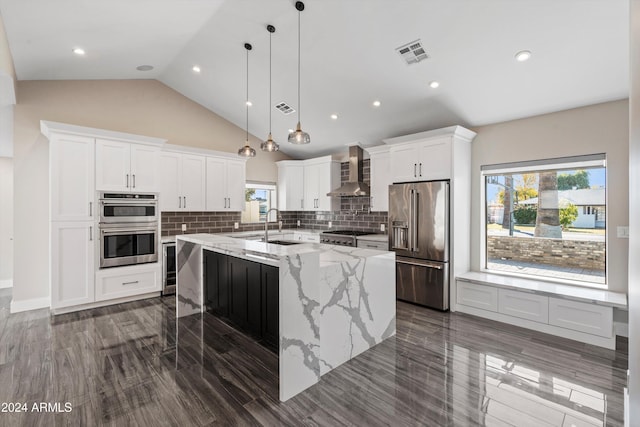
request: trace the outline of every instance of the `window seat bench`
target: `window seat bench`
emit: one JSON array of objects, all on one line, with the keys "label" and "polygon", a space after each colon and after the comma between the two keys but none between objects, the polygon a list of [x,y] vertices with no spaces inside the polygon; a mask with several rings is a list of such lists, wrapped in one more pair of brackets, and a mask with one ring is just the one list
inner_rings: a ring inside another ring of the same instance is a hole
[{"label": "window seat bench", "polygon": [[513,277],[481,272],[468,272],[455,277],[456,294],[455,309],[458,311],[563,337],[615,350],[615,337],[613,321],[613,308],[627,310],[627,295],[602,289],[585,288],[530,279]]}]

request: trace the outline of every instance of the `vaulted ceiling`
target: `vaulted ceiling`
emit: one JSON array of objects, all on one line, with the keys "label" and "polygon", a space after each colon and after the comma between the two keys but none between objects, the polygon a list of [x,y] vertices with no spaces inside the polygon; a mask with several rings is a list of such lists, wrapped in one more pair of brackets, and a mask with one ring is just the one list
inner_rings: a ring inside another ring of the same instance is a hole
[{"label": "vaulted ceiling", "polygon": [[[307,0],[301,16],[301,106],[297,100],[297,11],[292,0],[0,0],[0,7],[19,80],[82,79],[157,79],[240,127],[245,128],[246,54],[243,44],[248,41],[254,48],[249,54],[249,131],[264,140],[269,131],[269,108],[273,108],[273,136],[287,154],[300,159],[346,150],[348,144],[377,145],[384,138],[451,125],[477,126],[628,97],[629,86],[628,31],[628,0]],[[297,112],[286,116],[272,107],[281,101],[300,111],[303,129],[312,135],[310,145],[296,146],[286,143],[288,130],[296,126]],[[429,58],[409,66],[395,49],[419,38]],[[272,67],[272,101],[269,105],[269,35],[265,25],[274,24]],[[515,53],[527,49],[533,54],[527,62],[516,62]],[[84,57],[71,53],[76,46],[86,50]],[[152,65],[153,71],[137,71],[139,65]],[[434,80],[441,84],[435,90],[428,85]],[[194,65],[200,66],[200,74],[191,70]]]}]

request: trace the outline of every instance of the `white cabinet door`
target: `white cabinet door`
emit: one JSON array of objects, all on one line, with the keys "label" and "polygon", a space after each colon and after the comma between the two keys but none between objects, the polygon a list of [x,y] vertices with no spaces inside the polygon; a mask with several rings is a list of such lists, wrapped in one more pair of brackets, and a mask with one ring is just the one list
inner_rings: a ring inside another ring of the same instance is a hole
[{"label": "white cabinet door", "polygon": [[182,197],[182,209],[189,211],[204,211],[206,196],[205,190],[206,180],[206,158],[202,156],[186,154],[182,154],[182,159],[181,189]]},{"label": "white cabinet door", "polygon": [[479,308],[485,310],[496,312],[498,311],[498,288],[457,280],[457,295],[456,302],[459,304]]},{"label": "white cabinet door", "polygon": [[77,221],[75,222],[51,222],[51,305],[53,309],[89,303],[94,302],[94,287],[95,261],[94,256],[96,252],[95,239],[96,230],[92,221]]},{"label": "white cabinet door", "polygon": [[132,179],[130,171],[130,143],[98,139],[96,141],[96,176],[95,180],[96,190],[101,191],[130,191],[132,183]]},{"label": "white cabinet door", "polygon": [[329,162],[318,164],[318,179],[317,183],[318,187],[316,204],[317,210],[324,211],[331,211],[340,210],[341,197],[333,197],[327,196],[327,193],[333,190],[340,185],[340,162],[329,161]]},{"label": "white cabinet door", "polygon": [[168,152],[162,152],[159,156],[160,172],[158,181],[160,190],[159,199],[160,211],[178,211],[182,206],[182,195],[180,191],[181,169],[182,156],[178,153]]},{"label": "white cabinet door", "polygon": [[419,148],[415,145],[406,145],[390,148],[391,173],[393,182],[409,182],[418,180],[418,166],[420,162],[419,155]]},{"label": "white cabinet door", "polygon": [[100,270],[96,276],[95,297],[96,301],[100,301],[162,291],[161,270],[157,262],[153,264]]},{"label": "white cabinet door", "polygon": [[244,210],[245,204],[246,172],[245,171],[246,161],[239,161],[227,160],[226,186],[228,201],[228,210],[240,212]]},{"label": "white cabinet door", "polygon": [[508,315],[542,323],[548,323],[549,299],[547,296],[533,293],[517,291],[505,289],[499,289],[498,298],[499,312]]},{"label": "white cabinet door", "polygon": [[209,157],[206,160],[206,211],[223,211],[227,210],[228,203],[226,191],[226,163],[224,159]]},{"label": "white cabinet door", "polygon": [[301,163],[297,164],[284,164],[278,163],[278,209],[282,211],[299,211],[304,209],[304,167]]},{"label": "white cabinet door", "polygon": [[319,185],[321,165],[317,164],[310,165],[305,165],[304,168],[304,209],[306,211],[312,211],[319,210]]},{"label": "white cabinet door", "polygon": [[609,338],[613,336],[613,308],[611,307],[550,297],[549,300],[549,324],[578,331]]},{"label": "white cabinet door", "polygon": [[424,143],[420,145],[420,150],[417,180],[442,180],[451,178],[451,167],[452,163],[451,152],[451,147],[452,141],[450,137],[446,137]]},{"label": "white cabinet door", "polygon": [[50,147],[50,169],[51,221],[81,221],[92,220],[95,212],[94,202],[95,198],[94,181],[95,174],[94,151],[95,142],[93,138],[77,136],[56,136],[51,138]]},{"label": "white cabinet door", "polygon": [[370,186],[371,190],[370,199],[370,205],[371,211],[388,211],[389,205],[388,199],[389,193],[388,187],[392,183],[390,165],[390,153],[381,153],[379,154],[371,154],[370,161]]},{"label": "white cabinet door", "polygon": [[131,185],[131,189],[136,192],[154,192],[158,191],[158,155],[160,151],[158,147],[146,145],[131,144]]}]

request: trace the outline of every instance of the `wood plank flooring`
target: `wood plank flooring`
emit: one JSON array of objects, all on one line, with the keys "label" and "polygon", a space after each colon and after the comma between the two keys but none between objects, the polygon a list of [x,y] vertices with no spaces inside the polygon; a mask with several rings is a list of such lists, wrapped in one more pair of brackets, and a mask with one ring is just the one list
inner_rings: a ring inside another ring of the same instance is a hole
[{"label": "wood plank flooring", "polygon": [[67,413],[0,413],[0,426],[89,426],[100,425],[179,426],[275,425],[346,426],[623,426],[623,388],[626,380],[627,358],[626,340],[620,338],[616,352],[460,314],[441,313],[398,301],[397,335],[324,376],[320,383],[285,403],[277,401],[277,356],[208,314],[192,316],[176,321],[174,298],[159,298],[51,317],[47,309],[9,315],[10,290],[0,290],[0,402],[40,403],[71,402],[72,410]]}]

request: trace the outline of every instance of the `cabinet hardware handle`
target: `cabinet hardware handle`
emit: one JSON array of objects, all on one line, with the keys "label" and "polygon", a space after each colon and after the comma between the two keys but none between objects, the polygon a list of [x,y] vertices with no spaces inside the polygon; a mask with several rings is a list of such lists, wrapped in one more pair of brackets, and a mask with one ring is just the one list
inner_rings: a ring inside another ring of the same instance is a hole
[{"label": "cabinet hardware handle", "polygon": [[182,207],[186,208],[186,196],[183,196],[183,204],[184,206]]},{"label": "cabinet hardware handle", "polygon": [[92,202],[89,202],[89,216],[91,217],[93,216],[92,207]]},{"label": "cabinet hardware handle", "polygon": [[136,284],[140,282],[136,280],[137,281],[123,282],[122,285],[125,285]]},{"label": "cabinet hardware handle", "polygon": [[134,174],[132,175],[133,181],[133,188],[137,187],[136,186],[136,175]]},{"label": "cabinet hardware handle", "polygon": [[[419,166],[419,176],[422,177],[422,163],[420,163]],[[135,188],[135,185],[134,186]]]},{"label": "cabinet hardware handle", "polygon": [[178,196],[179,202],[179,210],[181,207],[181,198],[182,197]]},{"label": "cabinet hardware handle", "polygon": [[91,225],[89,228],[89,241],[93,241],[93,228]]},{"label": "cabinet hardware handle", "polygon": [[301,199],[301,209],[303,209],[304,205],[304,199]]},{"label": "cabinet hardware handle", "polygon": [[129,188],[129,174],[126,174],[126,188]]},{"label": "cabinet hardware handle", "polygon": [[418,164],[414,163],[414,177],[418,176],[417,175],[417,165]]}]

